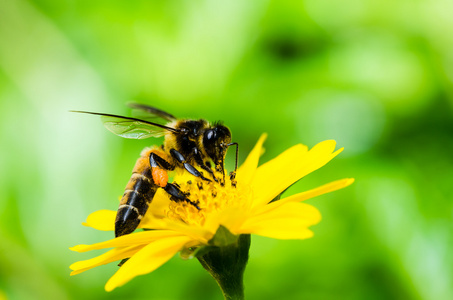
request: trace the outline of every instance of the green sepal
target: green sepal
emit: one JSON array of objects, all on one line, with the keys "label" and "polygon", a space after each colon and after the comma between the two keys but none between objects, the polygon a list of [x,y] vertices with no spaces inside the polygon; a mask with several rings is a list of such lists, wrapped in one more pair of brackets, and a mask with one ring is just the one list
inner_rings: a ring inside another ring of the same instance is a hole
[{"label": "green sepal", "polygon": [[[205,249],[200,249],[196,256],[202,265],[218,283],[224,295],[225,299],[232,300],[239,300],[244,299],[243,276],[248,260],[249,250],[251,242],[251,237],[248,233],[237,236],[232,235],[230,231],[219,228],[216,234],[211,241],[218,244],[223,244],[223,246],[211,246],[199,247]],[[235,237],[235,241],[231,243],[232,239],[231,236]],[[219,233],[217,238],[214,237]]]},{"label": "green sepal", "polygon": [[213,250],[218,247],[212,246],[200,246],[196,247],[193,247],[185,248],[180,251],[180,257],[183,259],[191,259],[195,257],[202,256],[209,252],[209,251]]},{"label": "green sepal", "polygon": [[208,244],[212,246],[216,246],[220,247],[225,246],[236,243],[238,239],[239,236],[237,235],[232,234],[225,226],[221,225],[220,225],[215,234],[208,242]]},{"label": "green sepal", "polygon": [[239,237],[240,236],[232,234],[224,225],[220,225],[215,234],[208,242],[208,245],[196,247],[183,248],[180,252],[180,257],[183,259],[191,259],[195,257],[203,256],[210,251],[215,250],[219,247],[230,245],[236,243]]}]

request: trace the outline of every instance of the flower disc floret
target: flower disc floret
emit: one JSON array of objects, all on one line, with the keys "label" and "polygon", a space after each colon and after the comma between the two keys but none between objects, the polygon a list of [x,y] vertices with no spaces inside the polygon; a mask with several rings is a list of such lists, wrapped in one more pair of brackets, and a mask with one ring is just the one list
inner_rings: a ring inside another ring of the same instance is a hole
[{"label": "flower disc floret", "polygon": [[[204,227],[210,216],[224,213],[233,209],[241,211],[248,209],[249,198],[251,197],[251,188],[245,185],[235,186],[228,177],[224,183],[213,181],[209,182],[196,178],[191,178],[185,174],[174,179],[179,185],[181,190],[187,194],[190,199],[191,203],[184,201],[169,201],[168,208],[164,211],[167,218],[176,222],[180,221],[188,225]],[[178,183],[179,180],[183,183]]]}]

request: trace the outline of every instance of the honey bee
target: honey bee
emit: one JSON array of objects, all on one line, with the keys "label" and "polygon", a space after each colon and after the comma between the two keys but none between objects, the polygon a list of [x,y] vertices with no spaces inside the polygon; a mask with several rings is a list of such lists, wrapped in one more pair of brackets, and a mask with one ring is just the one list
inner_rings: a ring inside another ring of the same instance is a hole
[{"label": "honey bee", "polygon": [[[237,168],[238,144],[231,142],[231,133],[229,128],[219,123],[212,124],[205,120],[179,119],[168,113],[156,108],[141,104],[134,103],[128,105],[147,114],[145,119],[141,119],[110,114],[82,111],[72,111],[74,112],[100,115],[105,127],[116,135],[130,139],[142,139],[165,136],[163,145],[144,148],[133,169],[131,178],[127,184],[118,209],[115,222],[115,236],[117,237],[131,233],[136,229],[147,210],[158,188],[162,188],[170,195],[170,199],[174,201],[185,201],[199,209],[196,203],[192,202],[177,184],[168,182],[168,172],[181,167],[194,176],[208,182],[213,180],[223,185],[225,184],[225,177],[224,162],[227,150],[231,146],[236,146],[236,157],[235,170],[229,174],[232,182],[235,186],[234,178]],[[146,120],[157,117],[166,122],[164,125]],[[208,173],[207,177],[195,167],[200,168]],[[218,179],[215,174],[221,174]],[[214,170],[211,168],[214,163]]]}]

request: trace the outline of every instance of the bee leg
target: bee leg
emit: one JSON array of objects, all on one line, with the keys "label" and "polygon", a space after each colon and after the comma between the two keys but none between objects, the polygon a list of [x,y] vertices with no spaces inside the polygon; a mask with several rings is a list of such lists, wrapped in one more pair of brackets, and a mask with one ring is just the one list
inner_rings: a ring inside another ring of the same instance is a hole
[{"label": "bee leg", "polygon": [[210,182],[211,180],[207,178],[206,178],[194,167],[191,164],[187,163],[184,157],[181,153],[174,149],[171,149],[170,152],[173,157],[184,166],[185,169],[191,174],[197,177],[199,177],[203,180],[208,181]]},{"label": "bee leg", "polygon": [[[214,173],[210,166],[205,164],[204,163],[201,157],[197,148],[195,148],[193,149],[194,157],[196,162],[202,169],[206,171],[211,175],[215,182],[218,182],[218,179],[216,178]],[[206,163],[209,164],[209,162]]]},{"label": "bee leg", "polygon": [[235,181],[236,175],[236,174],[238,166],[238,155],[239,147],[238,143],[231,143],[227,145],[229,147],[235,145],[236,147],[236,152],[235,167],[234,171],[230,172],[230,177],[231,185],[234,187],[236,187],[237,183],[236,179]]},{"label": "bee leg", "polygon": [[199,211],[200,209],[197,204],[188,199],[186,194],[180,190],[180,189],[177,185],[170,183],[168,183],[164,188],[165,191],[171,196],[171,200],[175,201],[176,202],[185,201],[196,207]]},{"label": "bee leg", "polygon": [[155,153],[151,153],[149,156],[149,161],[151,168],[151,172],[153,180],[155,184],[161,187],[165,187],[168,181],[168,175],[166,171],[167,170],[172,171],[170,170],[174,170],[175,166],[171,164],[163,158],[158,155]]},{"label": "bee leg", "polygon": [[201,164],[199,164],[201,168],[209,173],[210,173],[213,178],[215,182],[218,182],[218,179],[216,178],[214,173],[213,170],[206,165],[205,166],[202,162]]},{"label": "bee leg", "polygon": [[150,162],[150,166],[153,168],[154,167],[161,167],[167,170],[171,170],[170,171],[174,170],[175,166],[171,164],[163,158],[158,155],[155,153],[151,153],[149,158]]}]

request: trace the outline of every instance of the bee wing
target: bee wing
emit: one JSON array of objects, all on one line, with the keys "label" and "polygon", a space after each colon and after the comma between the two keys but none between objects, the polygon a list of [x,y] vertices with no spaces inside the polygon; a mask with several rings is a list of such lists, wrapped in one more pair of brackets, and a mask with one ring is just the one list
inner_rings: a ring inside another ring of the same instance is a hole
[{"label": "bee wing", "polygon": [[119,136],[130,139],[145,139],[151,137],[160,137],[164,135],[168,132],[178,132],[178,130],[170,127],[155,123],[135,118],[126,117],[122,116],[109,114],[80,111],[72,111],[74,112],[92,114],[96,115],[100,115],[103,123],[106,128],[113,133]]},{"label": "bee wing", "polygon": [[161,118],[167,121],[168,121],[172,122],[177,120],[177,118],[170,114],[157,108],[142,104],[138,103],[128,103],[128,106],[140,112],[140,113],[135,112],[135,115],[137,115],[144,119],[157,118]]},{"label": "bee wing", "polygon": [[146,121],[140,120],[134,120],[122,118],[107,116],[102,116],[101,119],[105,127],[110,131],[119,136],[130,139],[145,139],[151,137],[160,137],[166,134],[165,128],[157,127]]}]

